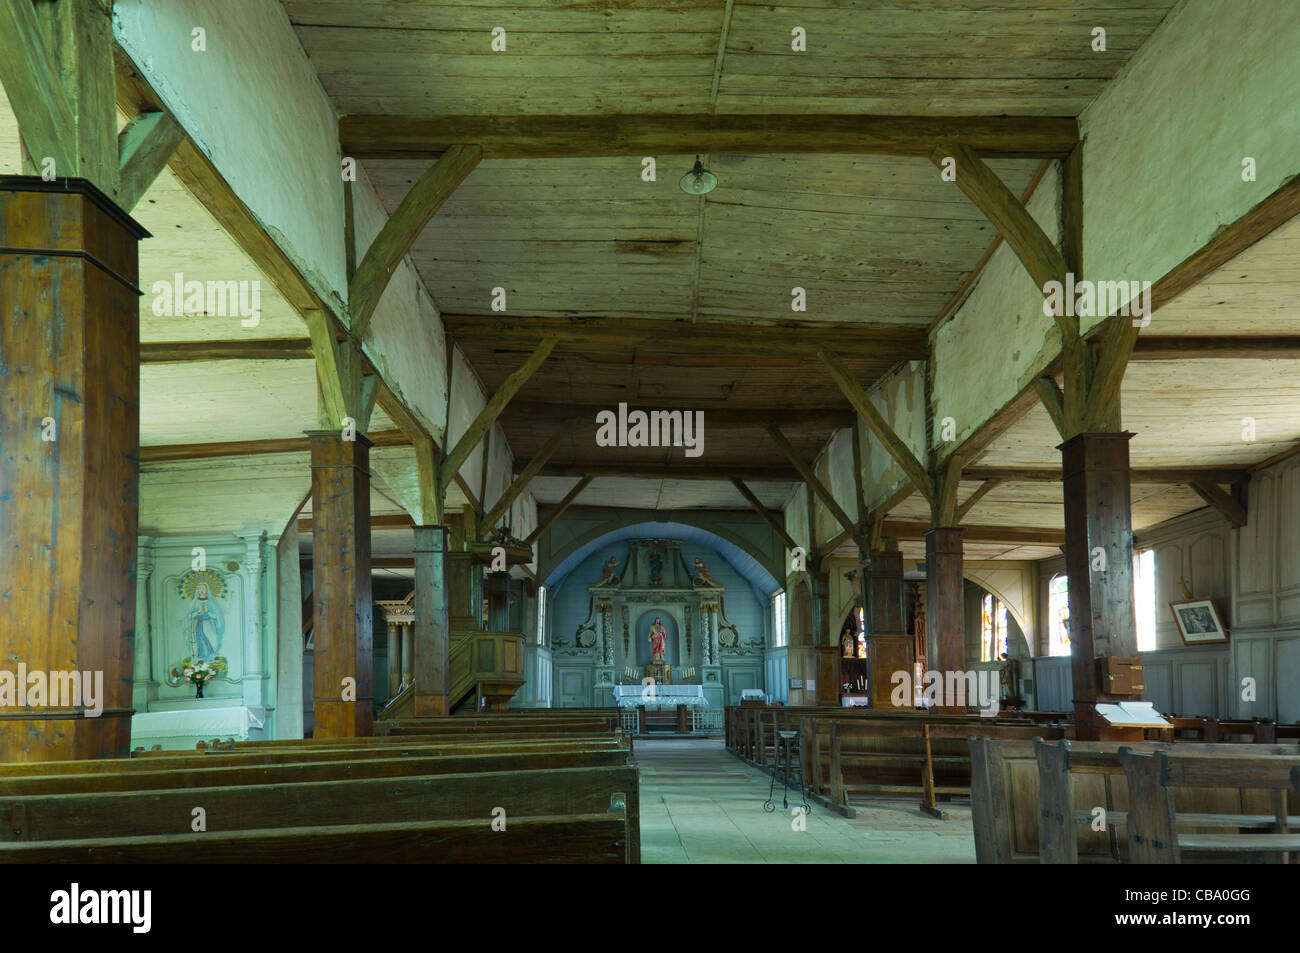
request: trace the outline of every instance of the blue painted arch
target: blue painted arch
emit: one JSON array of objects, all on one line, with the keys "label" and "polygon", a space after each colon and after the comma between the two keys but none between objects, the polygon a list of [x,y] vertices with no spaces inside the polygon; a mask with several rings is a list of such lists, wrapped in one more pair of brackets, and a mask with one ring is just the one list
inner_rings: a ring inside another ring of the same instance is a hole
[{"label": "blue painted arch", "polygon": [[555,597],[570,574],[593,553],[613,543],[631,539],[648,538],[669,538],[697,544],[716,551],[750,585],[761,605],[766,605],[773,594],[781,588],[781,584],[760,561],[740,546],[713,532],[683,523],[647,521],[619,527],[603,533],[575,548],[546,576],[544,583]]}]

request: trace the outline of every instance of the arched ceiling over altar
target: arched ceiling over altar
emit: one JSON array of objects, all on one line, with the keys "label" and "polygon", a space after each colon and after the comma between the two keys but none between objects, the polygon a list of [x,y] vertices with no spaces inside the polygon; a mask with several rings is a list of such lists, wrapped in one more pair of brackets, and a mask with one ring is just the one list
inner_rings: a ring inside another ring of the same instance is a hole
[{"label": "arched ceiling over altar", "polygon": [[[545,579],[544,583],[557,595],[571,573],[595,552],[613,543],[636,538],[671,538],[708,547],[724,558],[738,574],[748,582],[763,605],[782,586],[769,571],[753,556],[739,546],[708,530],[680,523],[648,521],[618,528],[587,542],[570,553]],[[585,586],[597,580],[578,580]]]}]

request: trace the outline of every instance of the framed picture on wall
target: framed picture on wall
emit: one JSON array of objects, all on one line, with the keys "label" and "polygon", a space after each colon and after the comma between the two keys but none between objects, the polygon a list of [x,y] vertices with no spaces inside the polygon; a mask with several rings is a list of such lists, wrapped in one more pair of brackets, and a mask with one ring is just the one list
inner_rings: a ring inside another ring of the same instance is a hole
[{"label": "framed picture on wall", "polygon": [[1184,645],[1227,642],[1229,637],[1211,599],[1170,602],[1170,608],[1178,627]]}]

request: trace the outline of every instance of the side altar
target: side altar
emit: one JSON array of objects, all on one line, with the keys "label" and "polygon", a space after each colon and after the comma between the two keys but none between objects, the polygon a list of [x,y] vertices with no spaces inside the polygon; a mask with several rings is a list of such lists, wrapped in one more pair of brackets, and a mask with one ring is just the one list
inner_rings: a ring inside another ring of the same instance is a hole
[{"label": "side altar", "polygon": [[702,707],[720,709],[724,703],[725,673],[729,652],[739,649],[739,632],[725,616],[724,587],[713,579],[706,564],[698,557],[689,568],[677,539],[632,539],[625,558],[611,557],[602,568],[602,576],[587,588],[590,594],[588,618],[575,631],[574,645],[565,664],[572,666],[581,658],[591,658],[596,704],[620,704],[629,693],[615,690],[616,686],[700,686],[696,691],[674,693],[697,697]]}]

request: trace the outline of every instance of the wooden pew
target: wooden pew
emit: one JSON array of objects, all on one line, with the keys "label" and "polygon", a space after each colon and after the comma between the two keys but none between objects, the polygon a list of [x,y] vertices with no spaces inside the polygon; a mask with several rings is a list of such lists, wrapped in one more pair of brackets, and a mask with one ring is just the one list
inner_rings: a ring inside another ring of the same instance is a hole
[{"label": "wooden pew", "polygon": [[512,818],[600,813],[614,800],[627,808],[630,862],[639,862],[639,799],[635,766],[611,766],[297,783],[11,797],[0,797],[0,841],[49,841],[98,838],[111,831],[114,837],[138,837],[189,832],[194,807],[204,808],[209,833],[299,826],[308,817],[315,827],[471,819],[477,817],[490,827],[495,807],[504,809],[507,832]]},{"label": "wooden pew", "polygon": [[[1040,863],[1040,771],[1033,742],[972,738],[970,743],[972,762],[971,806],[978,863]],[[1105,807],[1112,822],[1128,808],[1128,793],[1117,760],[1118,748],[1129,747],[1142,751],[1166,750],[1178,753],[1196,754],[1198,747],[1213,752],[1230,748],[1231,756],[1256,756],[1264,754],[1295,755],[1297,750],[1291,746],[1201,745],[1183,742],[1124,744],[1116,742],[1070,742],[1073,803],[1085,808],[1074,815],[1091,819],[1090,807]],[[1115,862],[1116,845],[1112,841],[1113,830],[1093,831],[1086,825],[1075,826],[1078,862]],[[1198,813],[1258,813],[1253,801],[1245,811],[1239,794],[1234,808],[1231,793],[1185,792],[1181,810]],[[1105,772],[1094,768],[1084,770],[1086,760],[1107,756],[1112,764]],[[1066,816],[1065,808],[1058,807],[1050,813]]]},{"label": "wooden pew", "polygon": [[[1300,758],[1283,756],[1240,757],[1178,756],[1169,752],[1139,753],[1127,748],[1119,753],[1131,799],[1128,826],[1129,862],[1136,863],[1181,863],[1183,850],[1218,855],[1252,856],[1281,854],[1286,863],[1289,853],[1300,851],[1300,833],[1290,833],[1286,793],[1300,791],[1293,773],[1300,767]],[[1180,831],[1182,824],[1175,806],[1175,790],[1182,788],[1221,788],[1226,787],[1269,791],[1275,806],[1272,829],[1269,833],[1235,833],[1187,834]]]},{"label": "wooden pew", "polygon": [[[0,777],[0,796],[26,796],[42,794],[192,788],[234,785],[267,784],[369,778],[391,778],[404,776],[591,766],[623,766],[628,762],[625,749],[604,747],[591,749],[578,748],[558,751],[423,756],[337,761],[281,761],[186,768],[158,766],[150,771],[125,769],[130,760],[95,762],[103,767],[81,773],[50,773]],[[31,763],[35,769],[48,768],[49,764]]]},{"label": "wooden pew", "polygon": [[[398,744],[384,739],[350,739],[355,745],[294,746],[227,752],[180,752],[178,757],[0,765],[0,819],[7,809],[12,830],[29,829],[33,815],[94,818],[136,817],[145,827],[185,806],[185,817],[196,803],[227,817],[239,816],[241,828],[279,827],[308,816],[315,825],[374,824],[465,820],[456,812],[468,802],[477,805],[466,816],[489,815],[492,807],[501,806],[514,818],[603,813],[615,794],[624,819],[623,840],[626,858],[639,863],[639,790],[628,739],[613,734],[591,739],[580,737],[529,742],[519,739],[472,745],[414,739]],[[389,810],[405,790],[410,804],[426,803],[423,812]],[[372,807],[353,810],[362,791],[370,791]],[[179,833],[174,826],[160,831],[130,829],[130,835]],[[126,835],[118,824],[105,825],[116,840]],[[53,829],[46,825],[37,835],[48,841]],[[505,841],[500,836],[489,844],[494,849]],[[110,856],[124,856],[114,844]]]},{"label": "wooden pew", "polygon": [[515,818],[505,833],[492,831],[481,819],[252,830],[212,834],[206,833],[0,844],[0,863],[85,864],[157,863],[174,864],[207,863],[249,864],[410,863],[627,863],[628,820],[621,805],[615,805],[605,814]]},{"label": "wooden pew", "polygon": [[[1105,826],[1114,860],[1120,857],[1117,829],[1128,824],[1132,793],[1124,784],[1117,787],[1111,782],[1124,776],[1119,752],[1130,747],[1120,743],[1044,742],[1040,738],[1035,744],[1039,783],[1039,844],[1041,863],[1068,864],[1078,863],[1079,826],[1091,823],[1096,806],[1105,810]],[[1218,795],[1198,791],[1195,810],[1190,799],[1184,797],[1185,804],[1178,816],[1178,824],[1186,829],[1236,830],[1271,826],[1274,814],[1248,813],[1249,801],[1233,790],[1235,786],[1228,783]],[[1253,758],[1284,758],[1297,752],[1287,747],[1184,743],[1149,744],[1136,746],[1145,753],[1167,753],[1180,762],[1188,758],[1214,758],[1235,761]],[[1076,810],[1075,784],[1082,777],[1102,783],[1102,797],[1092,796],[1093,810]]]}]

